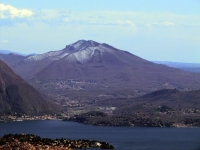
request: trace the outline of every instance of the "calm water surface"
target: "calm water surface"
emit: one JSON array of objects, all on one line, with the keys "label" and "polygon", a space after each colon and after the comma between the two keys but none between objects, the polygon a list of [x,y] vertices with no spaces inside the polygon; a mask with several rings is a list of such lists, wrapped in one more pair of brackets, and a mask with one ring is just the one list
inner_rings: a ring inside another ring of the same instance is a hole
[{"label": "calm water surface", "polygon": [[84,139],[99,140],[108,142],[114,146],[116,150],[200,150],[200,128],[150,128],[128,127],[100,127],[88,125],[84,125],[79,123],[59,121],[57,120],[48,120],[44,121],[26,121],[20,122],[0,123],[0,136],[10,133],[27,133],[34,134],[38,135],[42,137],[53,138]]}]

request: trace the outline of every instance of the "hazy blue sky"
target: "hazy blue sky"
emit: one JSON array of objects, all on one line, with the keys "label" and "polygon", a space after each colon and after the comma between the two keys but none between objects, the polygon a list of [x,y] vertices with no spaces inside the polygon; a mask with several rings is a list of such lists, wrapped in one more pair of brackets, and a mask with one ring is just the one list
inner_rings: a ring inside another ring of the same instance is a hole
[{"label": "hazy blue sky", "polygon": [[126,50],[147,60],[156,60],[182,62],[195,62],[200,63],[200,0],[61,0],[57,1],[53,0],[36,0],[32,1],[22,0],[0,0],[0,50],[10,50],[26,54],[29,53],[42,53],[53,50],[59,50],[63,48],[67,45],[75,42],[80,39],[93,40],[102,43],[106,43],[123,50]]}]

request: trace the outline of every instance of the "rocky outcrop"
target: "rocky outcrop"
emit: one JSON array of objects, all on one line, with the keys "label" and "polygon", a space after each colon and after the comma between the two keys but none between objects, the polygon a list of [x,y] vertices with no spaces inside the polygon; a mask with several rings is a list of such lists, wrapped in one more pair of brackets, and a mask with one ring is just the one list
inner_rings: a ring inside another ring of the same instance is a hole
[{"label": "rocky outcrop", "polygon": [[0,149],[5,150],[28,150],[26,149],[33,150],[72,150],[86,148],[93,148],[110,149],[114,149],[114,147],[108,143],[106,142],[91,140],[86,140],[82,139],[78,140],[60,139],[55,139],[55,140],[47,138],[42,138],[38,136],[30,134],[7,134],[9,135],[5,135],[1,138],[0,139]]},{"label": "rocky outcrop", "polygon": [[19,76],[6,64],[2,61],[0,59],[0,115],[4,114],[8,115],[13,114],[15,114],[38,115],[49,114],[60,112],[59,111],[60,108],[56,105],[55,105],[50,102],[40,93]]}]

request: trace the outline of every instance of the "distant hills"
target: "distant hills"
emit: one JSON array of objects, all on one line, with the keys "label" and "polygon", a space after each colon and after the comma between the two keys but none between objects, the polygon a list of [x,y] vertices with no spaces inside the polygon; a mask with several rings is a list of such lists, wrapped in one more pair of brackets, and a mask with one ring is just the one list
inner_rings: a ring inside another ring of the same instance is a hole
[{"label": "distant hills", "polygon": [[[148,108],[144,105],[152,105],[150,109],[154,108],[154,110],[156,110],[155,107],[164,106],[170,107],[173,110],[181,111],[182,110],[189,110],[189,109],[193,110],[197,109],[200,113],[199,107],[200,109],[200,90],[188,91],[179,91],[176,89],[162,89],[164,90],[159,90],[142,96],[137,98],[131,99],[130,98],[128,103],[127,104],[124,100],[124,108],[125,106],[128,111],[127,107],[128,107],[132,108],[128,110],[134,111],[138,111],[139,109],[139,105],[142,106],[140,109],[145,109],[145,107]],[[138,109],[133,109],[133,107],[137,107]],[[130,100],[132,104],[130,106]]]},{"label": "distant hills", "polygon": [[13,52],[6,50],[0,50],[0,54],[8,54]]},{"label": "distant hills", "polygon": [[66,118],[66,120],[74,121],[88,124],[110,126],[131,126],[154,127],[189,127],[200,126],[200,102],[199,104],[200,96],[200,90],[190,91],[179,91],[176,89],[165,89],[163,90],[159,90],[142,96],[137,98],[133,98],[113,99],[102,101],[97,102],[96,105],[101,107],[106,106],[112,108],[113,115],[108,115],[102,112],[96,111],[92,111],[73,116],[69,118]]},{"label": "distant hills", "polygon": [[194,72],[200,72],[200,63],[187,63],[175,62],[161,61],[153,61],[158,64],[162,64],[166,65],[170,67],[176,68],[187,71]]},{"label": "distant hills", "polygon": [[61,50],[48,52],[43,54],[28,56],[24,56],[9,54],[1,54],[0,58],[6,62],[15,72],[39,90],[54,99],[62,105],[66,105],[71,101],[76,101],[76,103],[82,103],[86,104],[111,98],[126,98],[139,96],[161,89],[168,89],[191,90],[200,89],[200,74],[189,72],[174,68],[169,67],[165,65],[158,64],[145,60],[126,51],[120,50],[104,43],[100,43],[90,40],[80,40],[67,46]]},{"label": "distant hills", "polygon": [[[162,62],[151,62],[141,58],[126,51],[118,49],[105,43],[100,43],[90,40],[80,40],[65,47],[62,50],[52,51],[42,54],[26,56],[11,53],[7,54],[0,54],[0,70],[0,114],[7,113],[43,114],[55,112],[58,108],[54,105],[48,102],[44,96],[37,92],[38,90],[50,99],[59,104],[65,107],[69,115],[80,114],[65,120],[69,120],[98,125],[129,126],[152,126],[161,127],[184,126],[200,126],[200,102],[200,73],[198,73],[198,64],[190,64]],[[113,115],[109,115],[96,111],[87,112],[88,110],[99,110]],[[183,68],[190,68],[195,69],[195,72],[190,72]],[[12,69],[11,69],[2,61],[5,61]],[[18,75],[11,70],[13,69]],[[86,112],[82,114],[79,112]]]},{"label": "distant hills", "polygon": [[19,55],[26,56],[28,55],[24,54],[12,51],[6,50],[0,50],[0,54],[16,54]]},{"label": "distant hills", "polygon": [[36,90],[20,77],[13,72],[13,70],[8,67],[4,62],[0,60],[0,114],[19,114],[36,115],[54,113],[58,111],[58,107],[54,105],[48,101]]},{"label": "distant hills", "polygon": [[121,108],[119,109],[125,113],[149,112],[147,113],[158,111],[156,110],[162,106],[166,106],[172,110],[175,111],[198,110],[200,116],[200,90],[188,91],[180,91],[176,89],[161,89],[163,90],[158,90],[151,93],[146,94],[142,96],[135,98],[108,99],[108,100],[97,102],[96,105],[101,106],[106,105],[112,107]]}]

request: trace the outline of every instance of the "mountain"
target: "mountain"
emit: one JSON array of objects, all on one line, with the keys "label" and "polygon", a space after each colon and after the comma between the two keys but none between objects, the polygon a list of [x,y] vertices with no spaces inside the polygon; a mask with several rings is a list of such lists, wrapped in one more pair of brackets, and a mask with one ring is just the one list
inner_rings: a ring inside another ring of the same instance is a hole
[{"label": "mountain", "polygon": [[182,67],[184,68],[179,68],[186,71],[187,71],[200,73],[200,67],[195,67],[197,68],[193,67]]},{"label": "mountain", "polygon": [[52,51],[42,54],[24,57],[23,60],[10,65],[14,71],[30,83],[39,90],[60,102],[63,105],[67,105],[71,102],[78,104],[83,102],[89,104],[100,100],[112,98],[122,98],[135,97],[161,89],[175,89],[183,90],[200,89],[200,74],[185,71],[169,67],[165,65],[158,64],[145,60],[126,51],[120,50],[104,43],[100,43],[90,40],[80,40],[72,44],[68,45],[63,49],[56,51]]},{"label": "mountain", "polygon": [[174,109],[180,109],[178,108],[185,109],[199,109],[200,107],[200,90],[188,91],[179,91],[175,89],[171,90],[165,89],[163,90],[155,91],[155,92],[145,95],[138,99],[140,101],[144,101],[153,103],[157,103],[161,105],[167,105],[173,108]]},{"label": "mountain", "polygon": [[102,101],[97,102],[96,105],[98,106],[102,106],[106,105],[106,106],[119,108],[120,109],[116,112],[121,112],[121,111],[129,113],[143,112],[144,113],[154,113],[162,106],[169,108],[172,110],[176,111],[180,111],[180,112],[196,110],[198,111],[200,116],[200,90],[186,91],[180,91],[176,89],[161,89],[163,90],[158,90],[144,95],[136,98],[120,98],[122,99],[117,98],[113,99],[109,99]]},{"label": "mountain", "polygon": [[200,90],[188,91],[180,91],[176,89],[162,89],[164,90],[159,90],[142,96],[137,98],[131,98],[111,99],[97,102],[96,105],[101,108],[104,108],[105,105],[107,109],[99,110],[104,112],[108,111],[108,108],[112,108],[112,115],[95,115],[94,112],[84,113],[70,117],[69,119],[65,119],[79,122],[84,123],[97,125],[116,126],[132,126],[155,127],[181,127],[179,126],[185,127],[200,126]]},{"label": "mountain", "polygon": [[27,55],[23,54],[20,53],[7,50],[0,50],[0,54],[15,54],[23,56],[25,56]]},{"label": "mountain", "polygon": [[6,50],[0,50],[0,54],[8,54],[13,52]]},{"label": "mountain", "polygon": [[20,77],[13,72],[13,70],[8,67],[4,62],[0,60],[0,114],[11,114],[18,113],[23,114],[34,115],[52,113],[56,112],[58,110],[57,106],[55,106],[49,102],[36,90],[26,82]]},{"label": "mountain", "polygon": [[[137,98],[131,99],[127,99],[123,101],[131,102],[132,103],[130,106],[130,103],[125,103],[122,105],[130,107],[135,106],[139,104],[151,104],[153,108],[153,105],[158,107],[159,106],[167,106],[175,110],[188,109],[199,109],[200,107],[200,90],[188,91],[180,91],[176,89],[164,89],[156,91],[155,91],[151,93],[143,95],[143,96]],[[132,110],[134,110],[133,108]]]},{"label": "mountain", "polygon": [[16,64],[23,61],[26,57],[26,56],[21,55],[13,53],[10,53],[6,54],[0,53],[0,59],[10,66],[12,66],[12,68],[15,67]]},{"label": "mountain", "polygon": [[200,63],[189,63],[175,62],[161,61],[153,61],[158,64],[162,64],[166,65],[170,67],[176,68],[187,71],[194,72],[200,72]]}]

